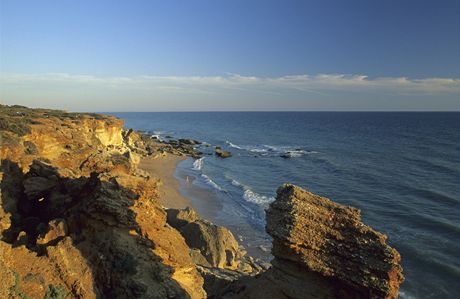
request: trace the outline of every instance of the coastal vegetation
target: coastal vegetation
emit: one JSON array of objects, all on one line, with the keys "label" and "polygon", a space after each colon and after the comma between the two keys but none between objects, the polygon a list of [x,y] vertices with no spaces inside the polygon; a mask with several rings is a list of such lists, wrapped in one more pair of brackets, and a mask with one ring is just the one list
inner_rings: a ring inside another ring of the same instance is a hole
[{"label": "coastal vegetation", "polygon": [[[200,142],[192,139],[163,140],[123,127],[123,121],[112,116],[72,113],[19,106],[0,106],[1,155],[0,234],[0,278],[4,285],[0,292],[2,298],[258,298],[396,298],[403,278],[399,253],[387,245],[385,236],[362,223],[359,210],[341,205],[290,184],[279,187],[276,199],[267,210],[267,231],[273,238],[272,261],[268,263],[248,255],[230,230],[203,219],[193,208],[175,209],[159,204],[163,185],[156,172],[147,172],[139,167],[141,159],[160,160],[170,156],[199,158],[202,154],[193,147]],[[231,159],[231,154],[216,149],[215,155]]]}]

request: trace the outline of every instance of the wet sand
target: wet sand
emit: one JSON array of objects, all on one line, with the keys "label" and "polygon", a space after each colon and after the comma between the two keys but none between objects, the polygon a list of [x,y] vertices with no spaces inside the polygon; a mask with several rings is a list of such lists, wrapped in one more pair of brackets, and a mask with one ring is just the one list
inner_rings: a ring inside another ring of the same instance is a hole
[{"label": "wet sand", "polygon": [[199,187],[194,184],[194,181],[198,178],[193,174],[188,174],[178,169],[175,174],[179,177],[181,188],[179,189],[186,197],[186,198],[190,200],[192,206],[198,213],[202,218],[215,222],[216,218],[222,210],[223,206],[216,194],[215,191],[208,189]]},{"label": "wet sand", "polygon": [[145,158],[140,161],[139,168],[147,172],[153,177],[160,179],[162,183],[160,187],[160,196],[159,200],[162,205],[167,208],[178,208],[193,207],[201,217],[210,221],[217,225],[221,225],[230,229],[251,256],[267,261],[271,259],[269,252],[269,244],[266,250],[259,245],[264,243],[265,236],[254,230],[249,224],[245,223],[234,214],[231,213],[232,207],[226,205],[219,197],[219,193],[212,189],[202,187],[196,184],[197,174],[187,169],[191,169],[190,165],[185,167],[177,167],[179,163],[187,159],[187,157],[167,154],[152,158]]},{"label": "wet sand", "polygon": [[179,182],[174,175],[174,173],[178,163],[186,159],[186,156],[178,156],[166,153],[165,155],[162,155],[155,158],[145,158],[140,161],[139,168],[148,172],[151,176],[160,179],[162,183],[160,187],[160,196],[159,200],[162,205],[168,208],[184,208],[191,205],[191,201],[181,195],[179,190],[180,186]]},{"label": "wet sand", "polygon": [[[207,189],[193,186],[193,182],[196,178],[195,176],[186,174],[182,172],[175,173],[178,164],[188,158],[184,156],[178,156],[166,153],[166,154],[152,158],[143,158],[139,164],[139,168],[147,172],[153,177],[160,179],[162,183],[160,187],[160,196],[159,200],[161,204],[167,208],[178,208],[193,207],[200,215],[206,219],[211,219],[215,218],[218,212],[222,210],[222,205],[216,197],[215,193]],[[185,197],[182,193],[186,193]]]}]

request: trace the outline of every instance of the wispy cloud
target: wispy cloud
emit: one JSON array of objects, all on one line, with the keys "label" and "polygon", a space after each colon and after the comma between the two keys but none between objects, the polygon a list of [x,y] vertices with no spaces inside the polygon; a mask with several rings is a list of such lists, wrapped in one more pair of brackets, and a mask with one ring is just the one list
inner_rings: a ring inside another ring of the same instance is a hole
[{"label": "wispy cloud", "polygon": [[[2,73],[0,77],[0,100],[7,102],[28,101],[31,97],[36,101],[48,101],[49,105],[59,106],[62,102],[55,102],[61,99],[70,99],[75,102],[79,102],[93,105],[95,101],[100,102],[115,104],[117,100],[129,99],[133,104],[146,107],[155,102],[156,107],[169,110],[179,107],[186,109],[203,106],[212,109],[257,109],[262,106],[268,109],[277,109],[281,102],[294,109],[322,109],[322,104],[327,103],[324,109],[333,109],[347,102],[343,100],[348,96],[350,102],[359,97],[369,99],[354,103],[349,109],[370,109],[379,105],[383,107],[381,103],[375,104],[377,98],[393,98],[392,105],[397,108],[396,99],[428,97],[438,100],[443,97],[447,99],[443,109],[448,109],[453,105],[456,110],[460,104],[453,99],[460,98],[460,78],[429,78],[415,79],[404,77],[387,77],[371,78],[365,75],[329,74],[308,75],[308,74],[273,77],[244,76],[237,74],[227,74],[223,76],[152,76],[148,75],[125,77],[107,77],[88,75],[77,75],[62,73],[30,74],[20,74]],[[417,102],[406,102],[404,108],[417,110]],[[435,109],[434,103],[425,102],[426,109]],[[75,107],[68,103],[70,109]],[[124,105],[118,109],[126,109]]]},{"label": "wispy cloud", "polygon": [[99,86],[107,88],[120,88],[150,90],[163,89],[180,92],[187,91],[196,92],[200,90],[225,89],[236,89],[266,92],[277,90],[290,89],[302,91],[308,91],[347,90],[359,92],[361,90],[370,91],[374,90],[379,91],[425,93],[460,93],[460,79],[452,78],[435,78],[413,79],[405,77],[383,77],[370,79],[367,75],[324,74],[314,75],[296,75],[277,77],[266,77],[244,76],[236,74],[231,74],[224,76],[144,76],[122,77],[102,77],[87,75],[74,75],[63,73],[48,73],[46,74],[0,74],[0,83],[4,86],[12,86],[33,84],[71,84],[76,85]]}]

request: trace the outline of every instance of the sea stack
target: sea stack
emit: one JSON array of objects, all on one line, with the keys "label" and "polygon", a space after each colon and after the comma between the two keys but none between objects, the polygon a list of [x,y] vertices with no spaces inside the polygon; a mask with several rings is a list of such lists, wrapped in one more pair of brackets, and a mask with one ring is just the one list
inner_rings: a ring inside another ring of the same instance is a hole
[{"label": "sea stack", "polygon": [[386,236],[376,231],[361,222],[360,211],[354,208],[341,205],[321,196],[316,195],[291,184],[286,184],[277,189],[277,198],[270,206],[267,212],[267,223],[266,230],[273,238],[273,247],[272,252],[275,257],[274,267],[283,267],[283,261],[294,262],[308,271],[320,274],[329,281],[338,297],[345,298],[397,298],[399,286],[404,280],[400,263],[400,256],[397,251],[386,244]]},{"label": "sea stack", "polygon": [[386,244],[386,236],[361,223],[359,210],[341,205],[292,185],[284,185],[278,189],[276,198],[267,211],[267,231],[273,238],[273,259],[269,266],[248,255],[230,230],[203,219],[190,208],[184,210],[166,209],[160,203],[161,181],[138,168],[140,158],[162,159],[165,153],[193,157],[197,155],[191,146],[176,146],[151,139],[148,135],[131,130],[123,130],[123,122],[115,117],[92,114],[68,113],[61,111],[4,106],[0,105],[1,166],[0,171],[0,281],[4,282],[0,298],[159,298],[396,298],[403,278],[399,253]]}]

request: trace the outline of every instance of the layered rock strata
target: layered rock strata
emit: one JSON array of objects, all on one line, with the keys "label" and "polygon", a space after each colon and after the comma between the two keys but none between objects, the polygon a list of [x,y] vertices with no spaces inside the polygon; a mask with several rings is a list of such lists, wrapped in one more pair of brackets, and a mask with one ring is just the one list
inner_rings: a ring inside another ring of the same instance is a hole
[{"label": "layered rock strata", "polygon": [[164,152],[195,157],[201,155],[192,147],[200,142],[188,139],[161,141],[132,130],[122,130],[123,122],[117,118],[93,114],[68,113],[60,111],[0,105],[1,170],[0,217],[0,279],[3,283],[0,293],[1,298],[271,298],[396,298],[403,278],[398,253],[386,244],[386,237],[361,222],[359,210],[340,205],[292,185],[283,185],[267,212],[267,231],[273,238],[273,260],[269,268],[247,256],[230,231],[200,218],[194,210],[165,210],[158,202],[159,180],[136,168],[141,156],[161,157]]},{"label": "layered rock strata", "polygon": [[321,275],[331,282],[337,292],[341,297],[358,298],[397,298],[399,286],[403,280],[402,269],[400,265],[400,256],[398,252],[386,244],[386,236],[374,230],[361,222],[360,210],[338,204],[326,198],[314,194],[293,185],[286,184],[278,189],[276,201],[271,204],[267,212],[267,231],[273,238],[273,246],[272,253],[278,261],[291,261],[301,266],[307,270]]},{"label": "layered rock strata", "polygon": [[[113,117],[87,114],[76,114],[59,111],[0,106],[1,153],[0,240],[0,276],[5,283],[0,297],[41,298],[53,296],[86,298],[204,298],[203,280],[189,254],[189,248],[178,231],[166,223],[166,212],[158,202],[158,180],[136,169],[140,155],[148,154],[147,148],[156,144],[148,142],[131,144],[122,129],[122,121]],[[156,148],[150,148],[150,154],[159,153]]]}]

